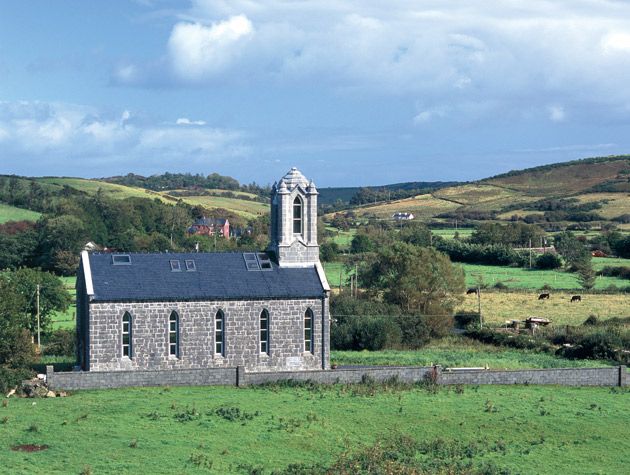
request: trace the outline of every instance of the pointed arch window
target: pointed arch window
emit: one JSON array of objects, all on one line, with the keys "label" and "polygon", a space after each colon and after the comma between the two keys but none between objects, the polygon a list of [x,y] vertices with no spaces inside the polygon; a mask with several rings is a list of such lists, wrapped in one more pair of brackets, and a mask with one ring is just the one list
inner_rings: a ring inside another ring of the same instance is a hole
[{"label": "pointed arch window", "polygon": [[260,353],[265,354],[269,354],[269,314],[267,310],[263,309],[260,315]]},{"label": "pointed arch window", "polygon": [[304,317],[304,351],[307,352],[313,353],[313,342],[312,338],[313,324],[313,313],[310,308],[306,310]]},{"label": "pointed arch window", "polygon": [[122,318],[122,356],[131,358],[132,356],[133,345],[132,340],[132,318],[129,312],[125,312]]},{"label": "pointed arch window", "polygon": [[179,357],[180,352],[179,343],[179,315],[174,311],[170,313],[169,322],[169,356]]},{"label": "pointed arch window", "polygon": [[303,204],[301,198],[297,195],[293,203],[293,234],[302,234],[303,230]]},{"label": "pointed arch window", "polygon": [[225,317],[223,311],[219,310],[215,316],[215,355],[225,356]]}]

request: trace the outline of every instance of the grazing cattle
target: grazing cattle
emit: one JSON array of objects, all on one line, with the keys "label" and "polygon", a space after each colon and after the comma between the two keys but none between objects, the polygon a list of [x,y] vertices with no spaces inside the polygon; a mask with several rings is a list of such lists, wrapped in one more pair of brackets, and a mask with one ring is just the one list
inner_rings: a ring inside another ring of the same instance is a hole
[{"label": "grazing cattle", "polygon": [[477,288],[468,288],[466,292],[466,295],[475,294],[477,294],[478,290]]},{"label": "grazing cattle", "polygon": [[570,301],[571,303],[576,302],[581,302],[581,296],[579,295],[576,295],[572,296]]},{"label": "grazing cattle", "polygon": [[538,298],[538,300],[550,299],[550,293],[541,293]]}]

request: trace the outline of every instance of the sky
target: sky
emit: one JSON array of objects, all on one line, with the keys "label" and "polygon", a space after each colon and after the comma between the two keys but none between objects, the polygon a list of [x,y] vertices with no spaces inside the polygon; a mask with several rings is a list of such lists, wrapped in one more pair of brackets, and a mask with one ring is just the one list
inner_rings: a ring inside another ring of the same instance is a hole
[{"label": "sky", "polygon": [[0,5],[0,174],[102,177],[135,173],[145,175],[173,172],[229,175],[245,183],[270,184],[295,165],[319,186],[360,186],[412,181],[475,180],[511,170],[581,158],[630,153],[630,2],[607,0],[387,0],[295,0],[89,1],[1,0]]}]

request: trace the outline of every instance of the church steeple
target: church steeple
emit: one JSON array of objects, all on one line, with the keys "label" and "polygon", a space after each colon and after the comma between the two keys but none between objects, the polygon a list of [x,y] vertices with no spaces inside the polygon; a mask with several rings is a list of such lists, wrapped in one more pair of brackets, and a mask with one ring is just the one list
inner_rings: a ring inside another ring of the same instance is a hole
[{"label": "church steeple", "polygon": [[318,193],[314,183],[306,179],[298,169],[293,167],[279,182],[272,187],[271,206],[271,241],[270,250],[276,254],[279,265],[283,267],[297,267],[313,265],[319,262],[319,247],[317,241],[317,197]]}]

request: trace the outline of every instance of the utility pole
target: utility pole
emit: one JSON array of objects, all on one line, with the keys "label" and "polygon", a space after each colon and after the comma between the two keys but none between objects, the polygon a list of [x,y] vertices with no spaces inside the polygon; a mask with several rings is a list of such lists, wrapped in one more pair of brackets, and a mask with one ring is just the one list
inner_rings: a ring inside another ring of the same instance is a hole
[{"label": "utility pole", "polygon": [[480,328],[483,328],[483,320],[481,310],[481,304],[480,291],[480,287],[478,284],[477,288],[478,306],[478,311],[480,323]]},{"label": "utility pole", "polygon": [[532,242],[530,237],[529,242],[529,267],[531,270],[532,266]]},{"label": "utility pole", "polygon": [[342,289],[342,284],[343,268],[340,269],[339,287],[339,292],[341,295]]},{"label": "utility pole", "polygon": [[355,297],[358,297],[358,264],[355,264]]},{"label": "utility pole", "polygon": [[37,284],[36,291],[36,305],[37,327],[37,350],[39,354],[41,352],[40,341],[40,288],[40,284]]}]

